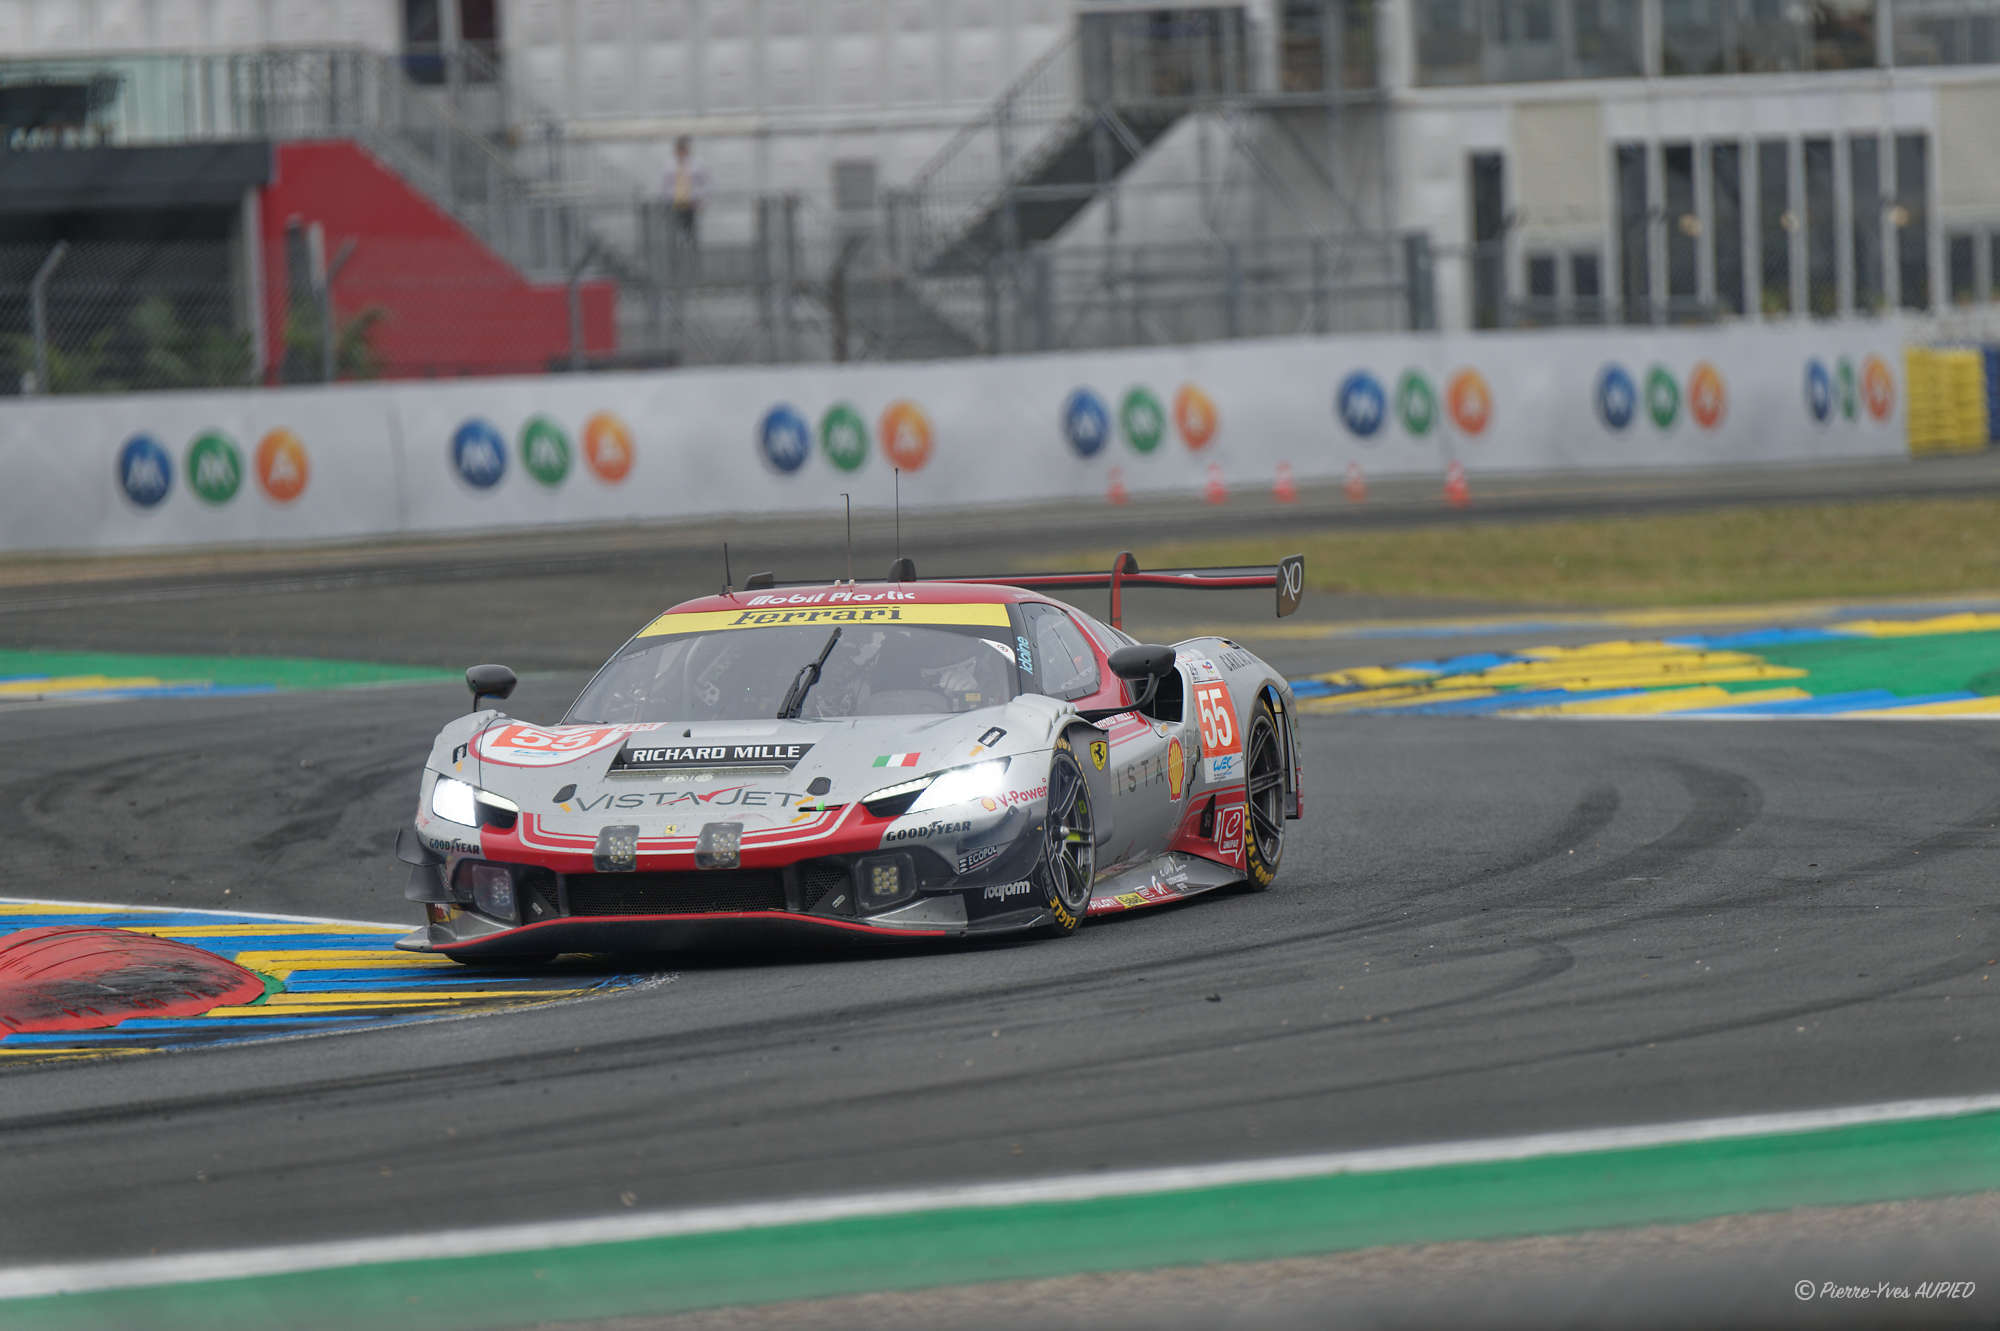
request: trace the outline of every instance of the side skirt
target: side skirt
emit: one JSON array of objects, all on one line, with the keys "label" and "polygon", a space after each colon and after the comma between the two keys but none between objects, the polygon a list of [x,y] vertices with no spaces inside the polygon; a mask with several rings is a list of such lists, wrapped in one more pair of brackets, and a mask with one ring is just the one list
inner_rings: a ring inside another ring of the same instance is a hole
[{"label": "side skirt", "polygon": [[1094,886],[1088,917],[1115,914],[1184,899],[1245,880],[1242,870],[1179,852],[1167,852],[1149,861],[1103,878]]}]

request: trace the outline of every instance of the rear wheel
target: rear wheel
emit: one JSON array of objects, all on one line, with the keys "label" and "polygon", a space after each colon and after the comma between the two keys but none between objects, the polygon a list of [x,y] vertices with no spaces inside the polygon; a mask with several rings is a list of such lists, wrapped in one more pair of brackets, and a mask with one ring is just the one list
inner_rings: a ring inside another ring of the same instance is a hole
[{"label": "rear wheel", "polygon": [[1037,872],[1043,903],[1052,918],[1044,931],[1057,936],[1074,933],[1087,913],[1094,876],[1094,820],[1090,793],[1075,755],[1064,748],[1054,752],[1049,778],[1042,852]]},{"label": "rear wheel", "polygon": [[1260,701],[1253,711],[1247,738],[1245,864],[1248,888],[1261,892],[1274,881],[1282,855],[1284,833],[1286,782],[1283,753],[1275,718],[1267,701]]}]

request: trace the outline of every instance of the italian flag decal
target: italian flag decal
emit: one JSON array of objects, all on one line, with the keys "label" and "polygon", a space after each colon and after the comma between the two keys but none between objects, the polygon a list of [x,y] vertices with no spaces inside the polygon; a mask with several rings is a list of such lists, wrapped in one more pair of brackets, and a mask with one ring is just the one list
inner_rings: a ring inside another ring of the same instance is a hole
[{"label": "italian flag decal", "polygon": [[872,763],[873,767],[915,767],[919,761],[920,753],[900,753],[896,754],[877,756]]}]

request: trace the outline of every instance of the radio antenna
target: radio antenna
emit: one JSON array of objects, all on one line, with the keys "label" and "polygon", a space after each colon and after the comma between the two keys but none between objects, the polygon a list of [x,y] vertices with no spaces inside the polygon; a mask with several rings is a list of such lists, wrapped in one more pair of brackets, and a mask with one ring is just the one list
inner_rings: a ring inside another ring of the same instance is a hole
[{"label": "radio antenna", "polygon": [[842,497],[845,503],[846,521],[846,548],[847,580],[850,585],[854,583],[852,537],[851,496],[849,492],[842,492]]},{"label": "radio antenna", "polygon": [[733,580],[731,575],[728,545],[724,540],[722,547],[725,580],[723,594],[731,594],[733,587]]},{"label": "radio antenna", "polygon": [[895,536],[895,552],[897,560],[901,558],[900,539],[900,467],[895,467],[894,472]]}]

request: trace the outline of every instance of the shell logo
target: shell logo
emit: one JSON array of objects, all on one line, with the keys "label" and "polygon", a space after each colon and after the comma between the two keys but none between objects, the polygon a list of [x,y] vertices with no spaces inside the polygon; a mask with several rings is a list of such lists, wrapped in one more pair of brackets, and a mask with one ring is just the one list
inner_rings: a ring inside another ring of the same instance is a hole
[{"label": "shell logo", "polygon": [[592,472],[603,482],[614,485],[623,482],[631,470],[635,455],[631,432],[620,418],[608,412],[598,412],[587,420],[583,434],[583,449],[586,462]]},{"label": "shell logo", "polygon": [[1177,737],[1170,740],[1167,762],[1170,801],[1181,800],[1186,776],[1184,750],[1181,740]]},{"label": "shell logo", "polygon": [[1182,385],[1176,393],[1173,404],[1173,412],[1177,427],[1189,449],[1198,451],[1213,440],[1219,425],[1219,417],[1214,402],[1199,386],[1190,383]]},{"label": "shell logo", "polygon": [[1727,408],[1727,392],[1725,383],[1719,371],[1711,364],[1704,361],[1695,366],[1688,383],[1688,397],[1690,413],[1701,428],[1711,430],[1717,427],[1725,417]]},{"label": "shell logo", "polygon": [[1455,373],[1449,381],[1446,395],[1448,412],[1458,428],[1466,434],[1475,436],[1483,432],[1490,421],[1493,407],[1491,392],[1482,375],[1474,369],[1466,368]]},{"label": "shell logo", "polygon": [[1886,420],[1893,411],[1895,403],[1895,385],[1892,373],[1881,357],[1872,354],[1865,358],[1862,379],[1862,393],[1869,415],[1877,421]]},{"label": "shell logo", "polygon": [[258,444],[254,457],[256,474],[261,487],[273,501],[283,504],[296,500],[306,489],[310,474],[308,454],[301,440],[288,429],[278,428],[267,433]]},{"label": "shell logo", "polygon": [[898,400],[885,409],[879,424],[879,434],[884,452],[896,467],[912,472],[920,470],[929,459],[933,450],[933,434],[931,425],[921,408],[907,400]]}]

